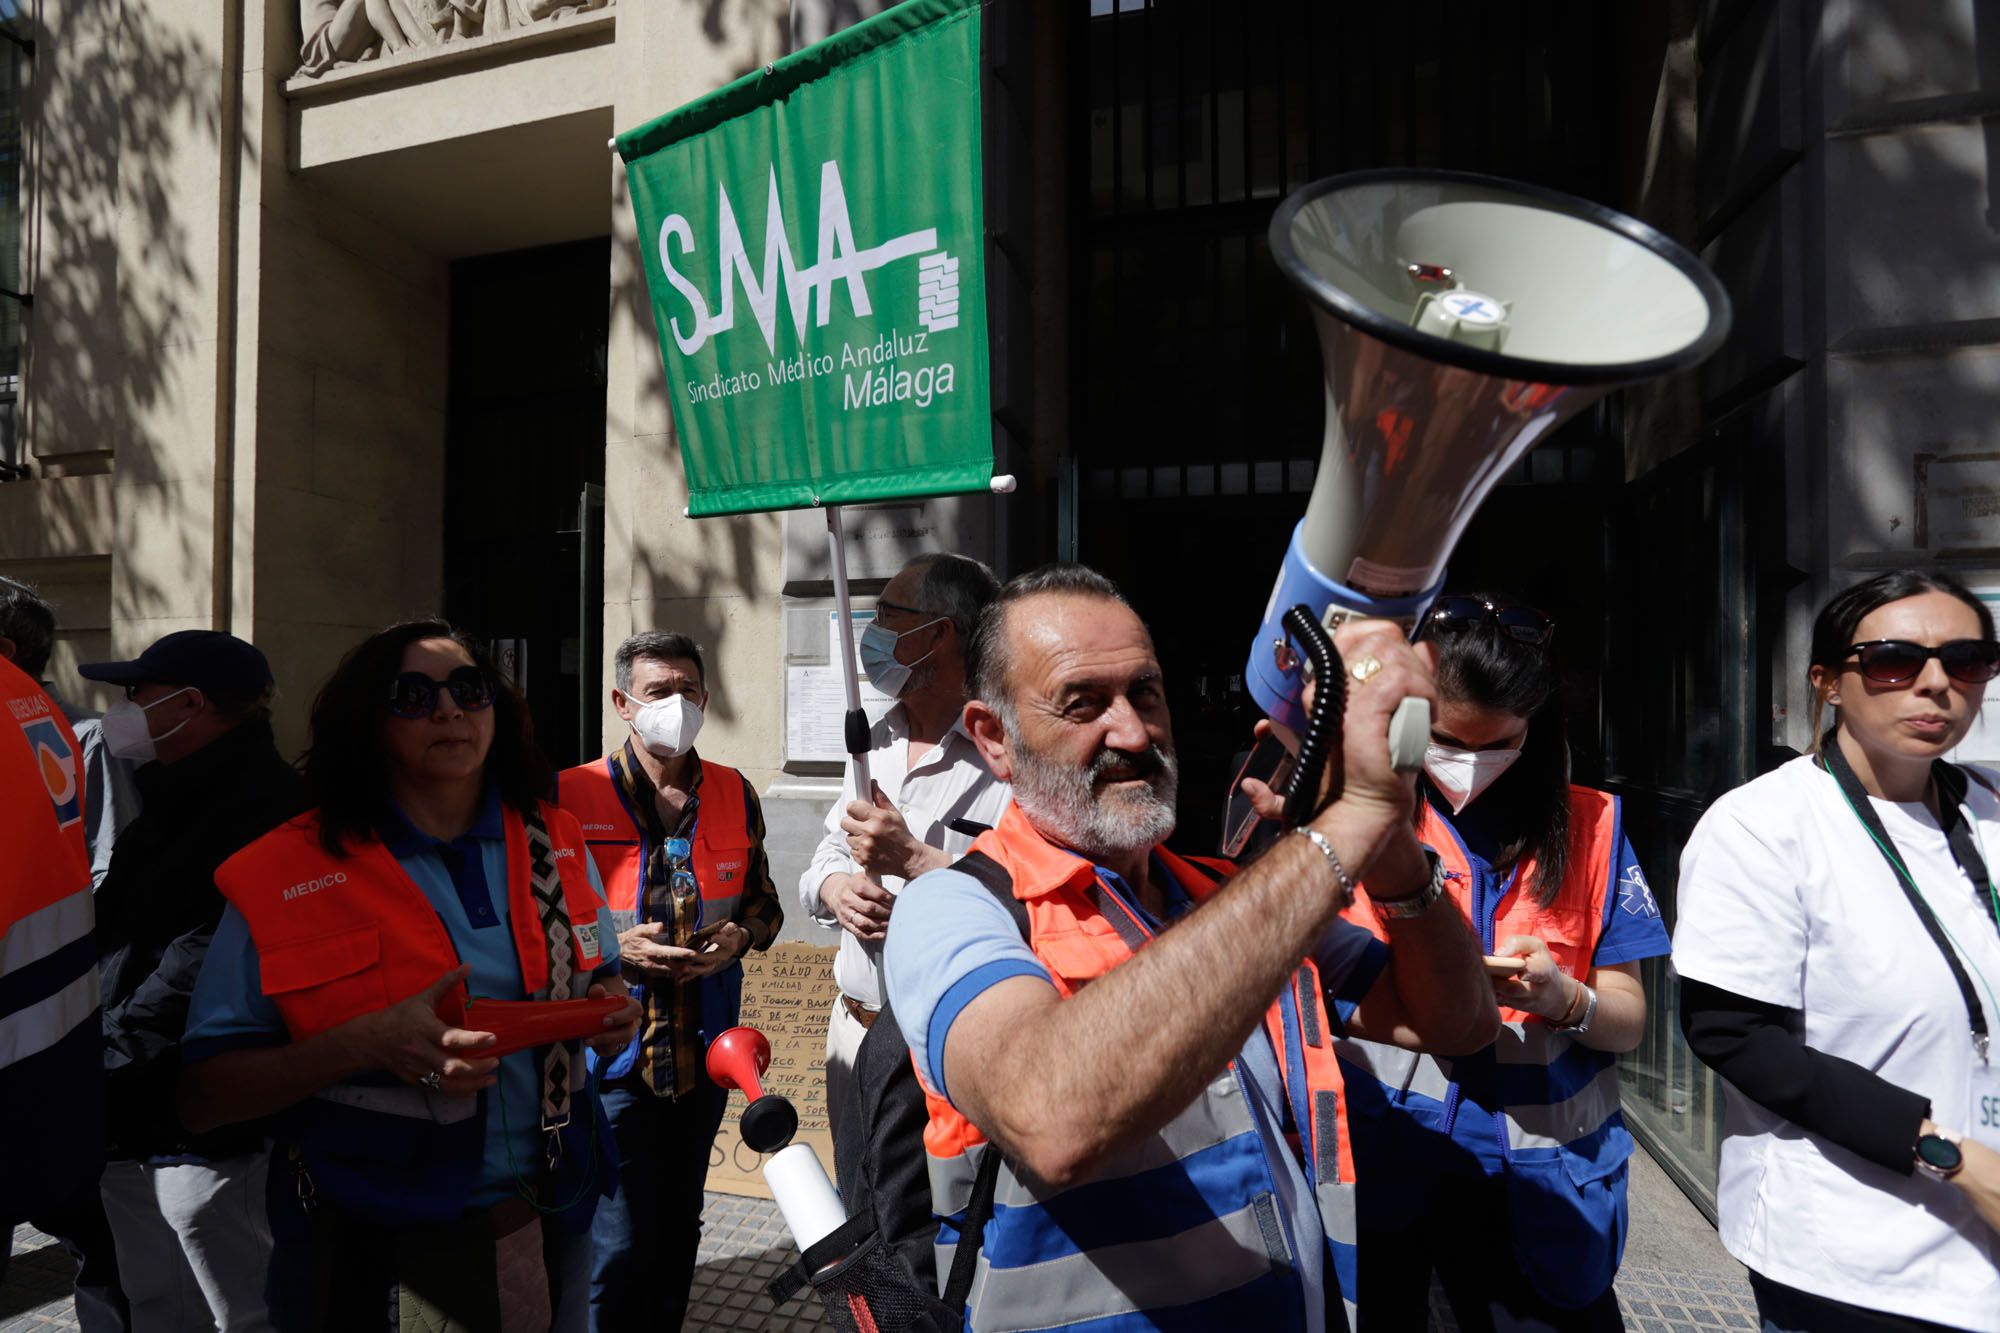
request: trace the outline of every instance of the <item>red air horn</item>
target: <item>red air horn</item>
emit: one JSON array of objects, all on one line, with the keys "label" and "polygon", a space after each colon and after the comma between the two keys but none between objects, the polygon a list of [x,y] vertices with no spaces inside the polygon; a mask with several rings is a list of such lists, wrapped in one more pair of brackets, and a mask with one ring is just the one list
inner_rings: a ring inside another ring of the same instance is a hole
[{"label": "red air horn", "polygon": [[724,1089],[741,1089],[750,1101],[739,1122],[742,1142],[758,1153],[773,1153],[792,1141],[799,1123],[795,1107],[784,1097],[762,1092],[760,1078],[770,1064],[770,1045],[763,1032],[741,1025],[722,1032],[709,1045],[705,1064],[711,1080]]}]

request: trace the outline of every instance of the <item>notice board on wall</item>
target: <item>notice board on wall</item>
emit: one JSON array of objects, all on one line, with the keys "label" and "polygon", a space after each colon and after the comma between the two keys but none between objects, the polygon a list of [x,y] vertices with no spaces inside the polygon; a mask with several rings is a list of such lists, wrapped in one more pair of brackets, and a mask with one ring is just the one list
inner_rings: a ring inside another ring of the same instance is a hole
[{"label": "notice board on wall", "polygon": [[[762,1080],[765,1093],[785,1096],[799,1112],[799,1131],[794,1141],[811,1144],[831,1180],[835,1177],[832,1144],[825,1094],[824,1055],[829,1012],[839,993],[832,971],[835,949],[787,941],[744,958],[741,1024],[762,1031],[772,1046],[771,1066]],[[735,1196],[771,1198],[760,1171],[765,1157],[743,1144],[737,1127],[748,1100],[740,1090],[732,1093],[711,1152],[706,1188]]]}]

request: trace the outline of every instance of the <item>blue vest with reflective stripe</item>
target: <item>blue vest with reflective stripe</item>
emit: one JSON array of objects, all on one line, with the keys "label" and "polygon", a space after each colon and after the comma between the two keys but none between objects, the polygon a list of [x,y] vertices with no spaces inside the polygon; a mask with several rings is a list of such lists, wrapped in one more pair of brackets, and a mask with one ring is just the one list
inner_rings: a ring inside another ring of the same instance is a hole
[{"label": "blue vest with reflective stripe", "polygon": [[[1626,1230],[1626,1165],[1635,1145],[1620,1113],[1616,1056],[1589,1048],[1534,1016],[1503,1008],[1503,1027],[1494,1044],[1468,1057],[1438,1058],[1348,1038],[1337,1043],[1346,1075],[1362,1213],[1370,1228],[1411,1227],[1425,1214],[1432,1186],[1442,1174],[1473,1167],[1504,1182],[1515,1258],[1538,1292],[1555,1305],[1576,1308],[1599,1298],[1615,1278]],[[1558,935],[1550,949],[1570,973],[1584,980],[1598,939],[1619,836],[1617,802],[1606,794],[1572,789],[1571,856],[1565,882],[1549,908],[1537,909],[1526,893],[1533,863],[1524,861],[1505,877],[1481,868],[1440,812],[1429,811],[1421,835],[1444,859],[1451,892],[1472,921],[1488,954],[1502,934]],[[1489,1243],[1491,1220],[1467,1219],[1478,1231],[1474,1243]]]},{"label": "blue vest with reflective stripe", "polygon": [[[1292,1236],[1244,1075],[1232,1061],[1173,1122],[1101,1163],[1090,1179],[1059,1190],[1025,1178],[1003,1163],[966,1310],[968,1330],[1291,1329],[1305,1327],[1307,1300],[1328,1300],[1332,1293],[1306,1292],[1295,1265]],[[974,847],[1016,876],[1029,921],[1029,942],[1064,996],[1126,960],[1151,937],[1145,922],[1079,860],[1062,852],[1080,873],[1035,874],[1039,841],[1011,805],[998,827]],[[1337,1159],[1342,1118],[1330,1079],[1338,1079],[1323,992],[1317,983],[1303,988],[1313,1008],[1308,1021],[1296,1014],[1301,989],[1289,989],[1265,1030],[1281,1025],[1284,1041],[1276,1057],[1287,1072],[1318,1068],[1302,1102],[1328,1124],[1301,1136],[1304,1174],[1328,1241],[1327,1286],[1353,1292],[1353,1195],[1335,1160],[1316,1170],[1312,1140]],[[938,1215],[937,1264],[941,1288],[950,1272],[981,1155],[994,1149],[951,1105],[926,1087],[931,1119],[925,1138],[934,1208]],[[1198,869],[1162,852],[1175,876],[1199,898],[1214,887]],[[1317,1036],[1313,1059],[1295,1046]]]}]

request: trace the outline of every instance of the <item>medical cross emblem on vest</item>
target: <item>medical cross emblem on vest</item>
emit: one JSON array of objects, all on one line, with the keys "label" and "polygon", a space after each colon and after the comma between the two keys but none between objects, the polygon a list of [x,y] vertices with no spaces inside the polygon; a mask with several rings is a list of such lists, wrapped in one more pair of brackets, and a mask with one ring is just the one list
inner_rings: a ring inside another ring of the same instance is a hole
[{"label": "medical cross emblem on vest", "polygon": [[[553,846],[538,810],[524,818],[529,857],[531,890],[538,906],[549,952],[549,1000],[571,999],[574,973],[571,928]],[[542,1075],[542,1126],[547,1138],[552,1169],[560,1149],[557,1131],[568,1123],[574,1063],[568,1044],[558,1040],[545,1048]]]}]

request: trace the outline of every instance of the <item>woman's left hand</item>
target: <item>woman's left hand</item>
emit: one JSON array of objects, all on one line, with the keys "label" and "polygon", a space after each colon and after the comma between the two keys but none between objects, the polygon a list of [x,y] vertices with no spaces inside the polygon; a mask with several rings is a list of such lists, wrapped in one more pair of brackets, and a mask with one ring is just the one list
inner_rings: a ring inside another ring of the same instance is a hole
[{"label": "woman's left hand", "polygon": [[[637,1034],[642,1012],[640,1005],[628,996],[625,1006],[604,1019],[604,1033],[588,1039],[588,1045],[601,1057],[612,1058],[625,1049]],[[601,982],[592,984],[587,993],[590,999],[625,994],[623,982],[615,982],[615,989]]]},{"label": "woman's left hand", "polygon": [[1579,983],[1564,974],[1543,941],[1533,936],[1515,935],[1501,942],[1496,949],[1496,956],[1519,956],[1525,961],[1522,969],[1510,976],[1497,976],[1491,979],[1495,997],[1503,1005],[1535,1014],[1556,1023],[1569,1015],[1577,997]]}]

